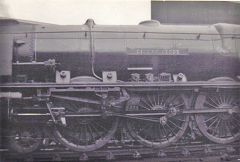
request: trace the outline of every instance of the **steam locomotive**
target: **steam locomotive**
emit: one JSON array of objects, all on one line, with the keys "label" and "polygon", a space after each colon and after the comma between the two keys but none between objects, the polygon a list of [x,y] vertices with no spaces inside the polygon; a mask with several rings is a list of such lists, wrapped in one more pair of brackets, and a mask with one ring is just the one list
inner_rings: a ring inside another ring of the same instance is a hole
[{"label": "steam locomotive", "polygon": [[[50,140],[54,140],[70,150],[82,152],[90,152],[104,147],[114,139],[120,141],[119,132],[125,130],[129,138],[147,147],[162,148],[175,144],[180,140],[185,138],[186,134],[196,134],[196,129],[210,142],[224,144],[231,143],[238,140],[240,136],[239,92],[240,64],[240,26],[231,24],[199,25],[164,25],[154,20],[142,22],[138,25],[127,26],[118,26],[96,25],[92,19],[88,19],[84,25],[58,25],[23,22],[8,19],[0,21],[0,54],[1,58],[0,69],[1,85],[0,83],[1,112],[4,123],[2,127],[2,138],[13,151],[20,153],[29,153],[37,150]],[[196,128],[194,130],[192,124],[196,124]]]}]

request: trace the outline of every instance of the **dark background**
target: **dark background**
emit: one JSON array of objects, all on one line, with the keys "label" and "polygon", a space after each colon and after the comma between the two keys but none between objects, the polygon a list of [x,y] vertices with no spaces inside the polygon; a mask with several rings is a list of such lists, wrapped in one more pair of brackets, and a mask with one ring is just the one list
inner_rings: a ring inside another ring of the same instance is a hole
[{"label": "dark background", "polygon": [[152,1],[151,4],[151,18],[160,21],[160,23],[174,24],[178,23],[183,24],[206,24],[225,23],[240,24],[240,3],[232,2],[224,2],[218,1],[214,2],[208,1],[209,2],[204,1],[200,2],[200,1],[193,2],[187,1],[183,2],[177,1]]}]

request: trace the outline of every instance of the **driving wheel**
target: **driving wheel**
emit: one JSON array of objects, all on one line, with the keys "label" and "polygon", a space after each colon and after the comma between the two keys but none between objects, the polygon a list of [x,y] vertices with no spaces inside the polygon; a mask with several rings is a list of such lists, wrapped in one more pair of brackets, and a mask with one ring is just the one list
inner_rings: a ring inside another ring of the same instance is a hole
[{"label": "driving wheel", "polygon": [[[151,94],[146,95],[142,94],[139,98],[139,102],[136,102],[135,105],[132,105],[129,107],[133,107],[134,112],[143,114],[145,120],[137,119],[128,119],[127,123],[127,127],[132,137],[134,138],[139,142],[149,147],[159,148],[168,146],[176,141],[181,138],[185,131],[188,125],[189,117],[190,116],[179,113],[186,108],[185,103],[183,99],[180,95],[174,94],[168,94],[155,93]],[[154,113],[158,113],[161,115],[154,115]],[[153,116],[147,114],[153,113]],[[144,115],[146,113],[147,116]]]},{"label": "driving wheel", "polygon": [[205,109],[212,110],[221,110],[226,109],[230,111],[225,112],[211,113],[207,113],[201,114],[196,115],[196,121],[199,128],[202,133],[210,140],[217,143],[225,144],[230,143],[240,138],[240,118],[239,109],[239,94],[235,92],[229,92],[231,91],[228,92],[221,92],[203,93],[199,95],[196,101],[195,108],[196,109],[201,110]]},{"label": "driving wheel", "polygon": [[66,113],[73,113],[77,112],[86,115],[86,117],[80,116],[82,117],[66,117],[66,125],[56,125],[54,129],[54,133],[57,138],[62,144],[71,149],[77,151],[83,152],[92,151],[97,149],[105,145],[113,136],[118,126],[118,118],[114,117],[100,116],[91,116],[91,113],[101,113],[99,105],[95,105],[86,103],[72,102],[61,102],[60,105],[66,108]]}]

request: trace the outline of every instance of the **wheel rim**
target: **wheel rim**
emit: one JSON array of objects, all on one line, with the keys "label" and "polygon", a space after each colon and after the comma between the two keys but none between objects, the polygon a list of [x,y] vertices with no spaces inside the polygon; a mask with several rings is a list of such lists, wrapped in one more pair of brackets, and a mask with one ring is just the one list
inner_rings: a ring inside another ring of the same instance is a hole
[{"label": "wheel rim", "polygon": [[[230,143],[236,140],[240,137],[240,118],[239,114],[234,113],[230,113],[224,112],[226,113],[216,113],[202,114],[196,115],[196,118],[197,124],[201,132],[210,140],[214,142],[223,144]],[[199,95],[196,101],[196,104],[195,109],[213,109],[232,108],[237,106],[239,108],[238,94],[237,93],[229,92],[223,92],[219,93],[215,93],[203,94]]]},{"label": "wheel rim", "polygon": [[10,136],[9,143],[11,148],[16,151],[20,153],[29,153],[34,151],[37,150],[41,143],[42,138],[41,133],[38,129],[32,126],[33,127],[20,127],[16,126],[10,130]]},{"label": "wheel rim", "polygon": [[[188,115],[182,115],[177,115],[167,118],[167,119],[162,116],[155,117],[151,117],[151,119],[159,119],[160,123],[154,123],[146,121],[142,121],[131,119],[127,120],[127,127],[132,137],[136,139],[139,142],[147,146],[159,148],[168,146],[176,141],[181,138],[185,131],[188,125],[189,117]],[[159,94],[150,94],[142,97],[137,105],[132,105],[135,110],[146,112],[152,111],[161,112],[169,112],[170,108],[174,108],[179,112],[186,108],[184,101],[180,96],[171,94],[167,94],[163,95]]]},{"label": "wheel rim", "polygon": [[[76,151],[84,152],[91,151],[95,150],[105,145],[113,136],[117,129],[119,120],[118,118],[108,117],[82,117],[80,118],[66,118],[66,120],[67,126],[59,125],[55,126],[54,131],[54,133],[57,138],[60,142],[61,143],[66,146],[66,147]],[[100,114],[99,107],[90,105],[88,104],[79,104],[73,103],[71,104],[67,104],[69,105],[64,107],[67,108],[71,107],[72,108],[67,111],[74,112],[90,113],[95,112],[93,113],[99,112]],[[73,110],[74,108],[75,106],[75,110]]]}]

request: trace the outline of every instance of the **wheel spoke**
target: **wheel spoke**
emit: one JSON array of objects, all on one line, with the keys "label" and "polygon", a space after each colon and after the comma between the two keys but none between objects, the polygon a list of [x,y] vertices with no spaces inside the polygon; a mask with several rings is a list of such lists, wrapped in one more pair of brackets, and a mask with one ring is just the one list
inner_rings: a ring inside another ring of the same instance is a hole
[{"label": "wheel spoke", "polygon": [[147,101],[143,100],[140,101],[144,101],[142,102],[151,108],[152,106],[147,103]]},{"label": "wheel spoke", "polygon": [[159,124],[158,126],[158,131],[160,135],[159,137],[163,138],[162,137],[164,136],[161,130],[161,128]]},{"label": "wheel spoke", "polygon": [[226,95],[223,95],[222,93],[223,102],[226,103],[227,103],[226,99]]},{"label": "wheel spoke", "polygon": [[84,128],[80,127],[79,137],[79,141],[82,142],[83,140],[83,129]]},{"label": "wheel spoke", "polygon": [[164,95],[163,97],[162,95],[161,104],[159,104],[165,107],[165,104],[164,99],[168,100],[166,99],[168,98]]},{"label": "wheel spoke", "polygon": [[177,120],[181,122],[185,122],[187,120],[180,119],[177,117],[173,118],[176,120]]},{"label": "wheel spoke", "polygon": [[97,122],[95,122],[95,126],[96,125],[100,128],[102,128],[100,129],[105,131],[105,132],[109,131],[107,129]]},{"label": "wheel spoke", "polygon": [[152,95],[153,101],[155,106],[156,104],[157,106],[157,103],[154,95]]},{"label": "wheel spoke", "polygon": [[219,94],[218,94],[218,98],[219,98],[221,104],[225,102],[222,101],[221,95]]},{"label": "wheel spoke", "polygon": [[216,117],[218,116],[216,115],[214,116],[209,118],[205,120],[204,119],[204,123],[205,123],[215,118]]},{"label": "wheel spoke", "polygon": [[149,103],[151,106],[152,108],[154,105],[152,102],[151,97],[150,99],[149,95],[147,95],[147,100],[148,98]]},{"label": "wheel spoke", "polygon": [[87,136],[88,138],[87,133],[86,123],[84,126],[84,135],[85,141],[85,145],[88,145],[88,139]]},{"label": "wheel spoke", "polygon": [[[103,118],[99,117],[83,117],[79,118],[75,117],[73,118],[67,118],[67,125],[68,126],[64,127],[58,124],[54,130],[54,134],[57,139],[65,146],[72,150],[84,152],[91,151],[95,150],[105,145],[113,136],[117,129],[119,121],[118,117],[107,117]],[[101,107],[100,105],[96,105],[76,102],[64,102],[65,112],[78,113],[94,113],[99,112],[100,114]],[[61,101],[60,103],[54,103],[61,106]]]},{"label": "wheel spoke", "polygon": [[[167,133],[166,129],[165,129],[164,125],[160,125],[162,126],[165,137],[167,138]],[[169,139],[167,139],[167,140],[168,140]]]},{"label": "wheel spoke", "polygon": [[217,106],[219,105],[209,96],[209,98],[212,102],[213,103]]},{"label": "wheel spoke", "polygon": [[175,99],[176,101],[177,95],[173,95],[175,96],[169,96],[171,97],[169,103],[174,103]]},{"label": "wheel spoke", "polygon": [[169,129],[173,135],[177,135],[174,133],[174,129],[173,131],[172,128],[169,126],[170,125],[166,123],[166,125]]},{"label": "wheel spoke", "polygon": [[[226,136],[232,136],[232,133],[230,129],[230,124],[232,123],[226,122]],[[229,134],[230,135],[227,134],[228,132]]]},{"label": "wheel spoke", "polygon": [[159,93],[157,93],[157,99],[158,97],[157,104],[160,105],[160,102]]},{"label": "wheel spoke", "polygon": [[221,120],[219,124],[219,135],[220,139],[221,137],[225,137],[223,135],[223,122],[225,121]]},{"label": "wheel spoke", "polygon": [[[202,133],[210,140],[217,143],[225,144],[230,143],[236,140],[240,137],[240,132],[238,131],[240,126],[240,119],[238,119],[235,115],[235,113],[231,114],[227,112],[220,112],[218,113],[213,114],[215,115],[202,114],[196,115],[196,121],[199,128]],[[217,109],[233,108],[233,107],[235,103],[237,107],[236,97],[237,98],[236,93],[235,93],[227,91],[223,92],[217,92],[209,94],[204,95],[204,94],[199,95],[199,96],[196,101],[196,105],[195,109],[213,107]]]},{"label": "wheel spoke", "polygon": [[204,103],[214,108],[218,108],[207,101]]},{"label": "wheel spoke", "polygon": [[231,100],[232,98],[228,93],[226,96],[226,103],[231,104]]},{"label": "wheel spoke", "polygon": [[95,141],[95,138],[91,127],[88,123],[87,127],[89,131],[89,133],[91,137],[92,140]]},{"label": "wheel spoke", "polygon": [[[146,146],[159,148],[162,147],[167,146],[176,141],[181,137],[187,128],[188,123],[189,119],[189,116],[184,114],[179,114],[176,116],[166,117],[166,116],[154,117],[154,123],[143,120],[141,122],[134,119],[127,119],[127,128],[133,138],[134,137],[138,141]],[[185,105],[181,97],[174,94],[164,93],[166,94],[160,94],[160,92],[149,94],[140,96],[140,102],[138,106],[143,108],[146,113],[153,110],[158,110],[161,114],[161,112],[165,113],[171,110],[169,108],[179,108],[184,109]],[[148,105],[150,109],[147,109]]]},{"label": "wheel spoke", "polygon": [[101,134],[99,134],[99,130],[94,126],[95,125],[91,123],[88,125],[92,125],[91,126],[94,130],[94,131],[97,136],[97,137],[101,137]]},{"label": "wheel spoke", "polygon": [[217,135],[218,132],[216,131],[219,131],[218,127],[219,129],[219,124],[221,121],[221,119],[219,119],[213,130],[213,135],[215,132],[217,136],[218,134]]},{"label": "wheel spoke", "polygon": [[221,119],[217,118],[207,127],[207,131],[208,130],[219,120]]},{"label": "wheel spoke", "polygon": [[240,125],[240,121],[236,118],[233,116],[231,117],[236,121],[235,124],[236,122],[239,127]]},{"label": "wheel spoke", "polygon": [[138,106],[139,106],[145,109],[150,110],[152,110],[144,106],[139,104]]},{"label": "wheel spoke", "polygon": [[183,129],[177,125],[177,124],[170,120],[168,120],[169,122],[173,124],[173,125],[181,130]]},{"label": "wheel spoke", "polygon": [[185,105],[185,103],[180,103],[182,104],[175,105],[174,108],[177,108],[181,106]]},{"label": "wheel spoke", "polygon": [[220,99],[216,96],[214,98],[216,99],[214,100],[218,102],[218,105],[222,104],[221,103]]}]

